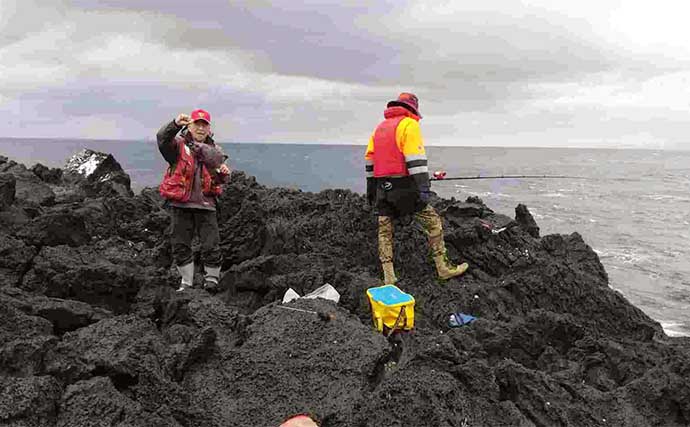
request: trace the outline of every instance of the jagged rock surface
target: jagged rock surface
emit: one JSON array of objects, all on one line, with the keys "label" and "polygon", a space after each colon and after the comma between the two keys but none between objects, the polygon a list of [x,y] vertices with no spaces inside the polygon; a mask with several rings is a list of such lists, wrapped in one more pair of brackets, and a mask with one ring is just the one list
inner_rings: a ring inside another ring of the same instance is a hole
[{"label": "jagged rock surface", "polygon": [[[477,197],[461,201],[434,198],[433,204],[443,215],[450,258],[471,264],[466,275],[438,284],[423,233],[417,225],[395,224],[395,260],[401,288],[416,296],[416,330],[387,339],[373,330],[365,290],[380,283],[376,244],[376,220],[362,196],[347,190],[327,190],[316,194],[259,185],[254,178],[235,171],[220,200],[219,220],[224,258],[221,292],[213,296],[197,288],[178,294],[166,232],[169,217],[154,188],[132,195],[128,178],[111,155],[83,151],[63,170],[37,165],[30,169],[0,156],[0,195],[0,424],[10,426],[276,426],[291,413],[312,412],[324,427],[401,425],[408,426],[685,426],[690,424],[690,339],[666,337],[659,325],[608,286],[608,277],[595,252],[576,234],[539,236],[539,229],[526,206],[518,205],[515,219],[492,211]],[[328,322],[313,314],[282,309],[279,300],[289,287],[303,295],[328,281],[342,294],[339,305],[323,300],[296,300],[289,307],[332,313]],[[458,311],[478,317],[472,325],[448,329],[448,314]]]},{"label": "jagged rock surface", "polygon": [[0,211],[8,209],[14,202],[16,195],[16,180],[14,176],[10,174],[0,174]]}]

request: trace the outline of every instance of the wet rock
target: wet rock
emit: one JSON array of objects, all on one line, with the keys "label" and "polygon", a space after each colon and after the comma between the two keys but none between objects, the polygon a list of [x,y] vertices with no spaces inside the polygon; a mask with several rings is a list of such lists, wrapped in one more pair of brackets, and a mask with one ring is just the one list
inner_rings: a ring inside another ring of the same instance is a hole
[{"label": "wet rock", "polygon": [[518,224],[529,234],[533,237],[539,238],[539,228],[536,222],[526,206],[522,204],[518,204],[515,209],[515,219]]}]

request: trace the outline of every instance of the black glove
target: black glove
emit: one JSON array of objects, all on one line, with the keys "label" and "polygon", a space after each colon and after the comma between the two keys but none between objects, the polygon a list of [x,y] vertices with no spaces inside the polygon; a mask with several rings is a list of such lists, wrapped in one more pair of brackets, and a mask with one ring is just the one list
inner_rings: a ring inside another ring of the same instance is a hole
[{"label": "black glove", "polygon": [[432,194],[430,187],[429,176],[428,178],[428,173],[419,173],[412,176],[417,186],[419,193],[419,198],[423,203],[427,204]]},{"label": "black glove", "polygon": [[371,177],[367,177],[367,201],[369,205],[373,207],[375,205],[376,197],[376,183],[375,178]]}]

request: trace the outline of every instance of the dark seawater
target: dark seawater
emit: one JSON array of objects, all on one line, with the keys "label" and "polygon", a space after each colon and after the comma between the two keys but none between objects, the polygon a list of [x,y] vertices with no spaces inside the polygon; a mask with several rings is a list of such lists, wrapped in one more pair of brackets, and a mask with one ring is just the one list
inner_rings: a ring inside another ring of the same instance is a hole
[{"label": "dark seawater", "polygon": [[[610,277],[611,286],[663,325],[669,335],[690,335],[690,152],[641,150],[481,147],[427,147],[431,170],[446,169],[448,176],[505,175],[563,175],[582,176],[588,179],[509,179],[436,182],[431,186],[441,197],[463,199],[471,195],[479,196],[494,211],[513,217],[517,203],[527,204],[543,234],[579,232],[598,254]],[[319,191],[326,188],[347,188],[360,193],[365,189],[363,158],[364,147],[306,144],[233,144],[221,144],[230,158],[230,166],[255,176],[263,185],[299,188],[305,191]],[[157,186],[165,165],[153,141],[116,141],[0,139],[0,154],[28,166],[39,163],[52,167],[62,167],[70,156],[83,148],[112,153],[131,177],[135,192],[145,186]]]}]

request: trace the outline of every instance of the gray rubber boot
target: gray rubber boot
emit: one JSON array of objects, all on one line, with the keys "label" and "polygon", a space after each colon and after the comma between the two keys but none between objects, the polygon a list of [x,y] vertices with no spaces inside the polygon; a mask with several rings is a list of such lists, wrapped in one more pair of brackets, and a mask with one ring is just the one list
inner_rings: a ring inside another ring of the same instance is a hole
[{"label": "gray rubber boot", "polygon": [[182,292],[187,288],[192,287],[194,274],[194,262],[191,262],[182,266],[177,266],[178,271],[181,277],[181,282],[177,292]]},{"label": "gray rubber boot", "polygon": [[212,293],[217,292],[220,274],[221,267],[212,267],[204,266],[205,274],[204,289]]}]

